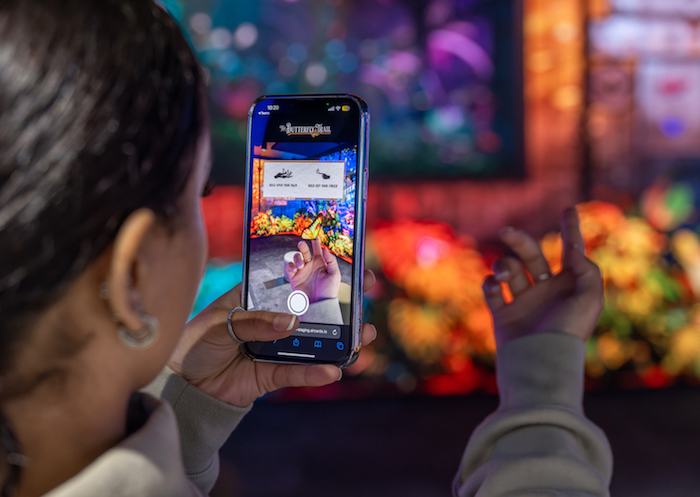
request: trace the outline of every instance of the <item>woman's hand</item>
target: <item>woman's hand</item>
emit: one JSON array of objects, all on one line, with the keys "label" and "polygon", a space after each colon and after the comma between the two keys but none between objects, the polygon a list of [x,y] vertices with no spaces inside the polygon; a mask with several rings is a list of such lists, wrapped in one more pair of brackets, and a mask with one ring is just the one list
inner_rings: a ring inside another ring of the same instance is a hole
[{"label": "woman's hand", "polygon": [[[206,393],[228,404],[244,407],[265,394],[285,387],[320,386],[338,381],[342,377],[341,369],[332,365],[290,365],[256,362],[249,359],[241,352],[240,345],[233,340],[229,334],[226,321],[230,310],[241,305],[241,291],[239,285],[206,308],[187,324],[181,340],[167,365],[190,383]],[[293,333],[299,324],[299,319],[291,314],[277,313],[265,311],[240,311],[233,313],[232,324],[237,337],[244,341],[271,341],[285,338]],[[365,323],[361,331],[361,345],[367,345],[376,338],[377,332],[373,325]],[[364,290],[368,291],[376,281],[374,273],[366,270],[364,278]]]},{"label": "woman's hand", "polygon": [[311,241],[313,254],[305,241],[299,241],[298,246],[300,253],[295,254],[294,261],[285,265],[285,271],[293,290],[301,290],[307,295],[311,303],[333,298],[337,298],[340,286],[341,276],[336,257],[326,248],[322,246],[320,241],[317,237]]},{"label": "woman's hand", "polygon": [[[501,232],[502,241],[519,257],[504,257],[494,264],[494,274],[485,280],[483,287],[485,297],[494,319],[497,347],[517,338],[541,332],[559,332],[574,335],[585,341],[591,336],[604,305],[602,279],[598,267],[584,255],[584,242],[579,229],[577,211],[573,207],[563,213],[561,227],[563,242],[562,255],[563,271],[553,276],[538,243],[530,236],[520,230],[506,229]],[[508,284],[514,299],[511,303],[505,304],[501,283]]]}]

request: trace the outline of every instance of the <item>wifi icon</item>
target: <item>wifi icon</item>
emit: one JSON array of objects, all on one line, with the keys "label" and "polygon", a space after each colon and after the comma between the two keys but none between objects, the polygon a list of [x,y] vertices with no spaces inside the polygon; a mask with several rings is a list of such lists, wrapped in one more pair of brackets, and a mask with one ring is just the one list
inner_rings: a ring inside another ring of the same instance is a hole
[{"label": "wifi icon", "polygon": [[341,106],[336,106],[336,111],[337,111],[341,110]]}]

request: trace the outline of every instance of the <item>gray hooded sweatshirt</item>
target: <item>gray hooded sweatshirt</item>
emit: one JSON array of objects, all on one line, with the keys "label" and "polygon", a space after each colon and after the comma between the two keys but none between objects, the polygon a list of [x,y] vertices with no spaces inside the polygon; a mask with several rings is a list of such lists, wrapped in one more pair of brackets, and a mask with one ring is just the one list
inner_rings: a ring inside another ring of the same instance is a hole
[{"label": "gray hooded sweatshirt", "polygon": [[[544,333],[514,340],[498,351],[497,364],[500,405],[474,432],[470,439],[453,483],[453,494],[460,497],[553,496],[562,497],[607,496],[612,470],[612,453],[604,433],[585,417],[582,406],[584,343],[575,337],[556,333]],[[46,497],[178,497],[207,495],[215,483],[219,471],[218,451],[250,408],[233,407],[205,394],[167,368],[141,393],[141,403],[150,414],[143,426],[119,444],[106,452],[77,475],[48,493]]]}]

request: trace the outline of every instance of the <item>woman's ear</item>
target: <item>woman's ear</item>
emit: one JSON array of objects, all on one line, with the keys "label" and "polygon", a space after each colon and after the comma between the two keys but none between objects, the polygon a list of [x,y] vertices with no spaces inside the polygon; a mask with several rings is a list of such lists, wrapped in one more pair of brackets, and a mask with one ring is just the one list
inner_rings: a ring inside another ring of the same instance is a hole
[{"label": "woman's ear", "polygon": [[144,248],[150,233],[157,228],[157,219],[155,214],[151,209],[141,208],[128,216],[117,234],[112,248],[107,281],[108,295],[108,302],[116,319],[130,331],[137,331],[143,327],[141,312],[142,297],[139,291],[139,281],[147,261]]}]

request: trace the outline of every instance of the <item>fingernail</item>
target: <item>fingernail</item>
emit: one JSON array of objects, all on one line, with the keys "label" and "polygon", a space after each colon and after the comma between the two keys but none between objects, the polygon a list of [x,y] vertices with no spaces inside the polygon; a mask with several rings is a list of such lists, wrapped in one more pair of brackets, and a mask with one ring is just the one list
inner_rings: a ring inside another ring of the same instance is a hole
[{"label": "fingernail", "polygon": [[290,331],[293,329],[296,319],[295,315],[287,314],[278,314],[273,321],[273,326],[276,331]]},{"label": "fingernail", "polygon": [[374,336],[372,340],[373,342],[378,337],[378,333],[377,329],[373,324],[372,327],[374,331]]},{"label": "fingernail", "polygon": [[504,270],[495,274],[494,277],[498,282],[502,282],[506,280],[510,277],[510,273],[508,270]]},{"label": "fingernail", "polygon": [[514,231],[514,228],[509,226],[508,226],[499,230],[499,234],[502,236],[506,233],[513,231]]},{"label": "fingernail", "polygon": [[339,369],[339,376],[337,380],[338,381],[340,381],[341,380],[343,376],[343,372],[342,369]]}]

